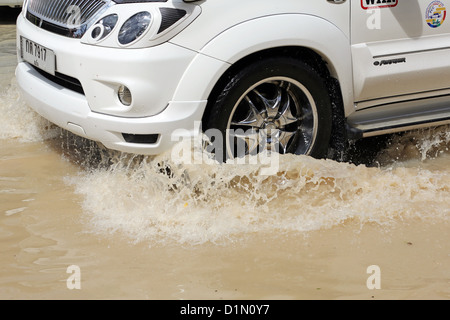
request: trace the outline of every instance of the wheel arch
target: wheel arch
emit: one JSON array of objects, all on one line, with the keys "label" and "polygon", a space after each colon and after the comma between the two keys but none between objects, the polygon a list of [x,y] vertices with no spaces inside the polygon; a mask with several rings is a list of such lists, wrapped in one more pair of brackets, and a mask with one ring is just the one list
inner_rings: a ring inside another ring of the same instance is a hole
[{"label": "wheel arch", "polygon": [[347,34],[328,20],[314,15],[304,14],[277,14],[257,18],[242,22],[224,31],[204,45],[200,52],[202,54],[230,64],[229,70],[259,57],[265,57],[276,54],[289,55],[304,61],[315,67],[324,75],[336,79],[339,85],[345,115],[348,115],[354,111],[353,94],[353,80],[351,56],[351,45]]},{"label": "wheel arch", "polygon": [[333,92],[337,92],[341,96],[342,96],[339,82],[334,80],[333,71],[329,69],[328,65],[318,53],[311,49],[305,47],[295,46],[286,46],[267,49],[252,53],[233,63],[221,76],[215,84],[208,97],[208,103],[203,118],[204,119],[210,115],[208,113],[211,108],[211,104],[214,103],[214,98],[218,96],[226,85],[237,72],[246,66],[256,61],[277,57],[288,57],[300,60],[306,63],[318,72],[326,81],[328,86],[332,86]]},{"label": "wheel arch", "polygon": [[347,116],[354,111],[353,94],[353,83],[350,41],[346,33],[331,22],[317,16],[305,14],[275,14],[244,21],[223,31],[207,41],[200,50],[185,72],[174,95],[173,100],[180,101],[207,100],[220,84],[221,80],[238,67],[256,58],[269,56],[275,54],[293,55],[300,59],[305,59],[309,62],[319,67],[321,71],[325,71],[338,82],[345,115]]},{"label": "wheel arch", "polygon": [[204,120],[209,114],[213,98],[218,95],[226,82],[239,69],[257,59],[262,59],[275,56],[283,56],[294,57],[310,65],[326,80],[333,103],[334,121],[340,125],[332,130],[342,132],[346,116],[354,112],[353,91],[353,82],[351,56],[351,45],[347,34],[328,20],[314,15],[304,14],[276,14],[256,18],[245,21],[224,30],[213,38],[206,41],[185,73],[174,96],[174,100],[186,101],[195,100],[208,100],[203,116]]},{"label": "wheel arch", "polygon": [[216,99],[230,80],[243,68],[256,61],[261,60],[280,57],[291,58],[301,61],[307,64],[319,74],[326,84],[332,104],[332,115],[333,119],[332,136],[330,143],[330,149],[329,158],[343,159],[343,154],[345,150],[346,137],[345,116],[344,104],[341,85],[329,63],[317,52],[307,47],[295,46],[287,46],[283,47],[272,48],[256,52],[242,58],[230,66],[222,75],[216,83],[209,95],[207,104],[202,119],[203,124],[210,116],[212,108]]}]

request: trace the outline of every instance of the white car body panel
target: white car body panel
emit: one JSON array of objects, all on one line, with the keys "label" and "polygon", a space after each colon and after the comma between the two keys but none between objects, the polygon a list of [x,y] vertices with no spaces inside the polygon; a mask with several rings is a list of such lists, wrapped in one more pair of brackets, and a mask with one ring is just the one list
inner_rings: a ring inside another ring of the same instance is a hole
[{"label": "white car body panel", "polygon": [[[349,38],[350,34],[350,6],[349,2],[341,4],[334,4],[325,0],[321,1],[301,0],[279,0],[277,1],[265,0],[225,0],[217,1],[207,0],[201,2],[202,13],[189,27],[189,32],[184,32],[177,35],[172,41],[180,45],[199,51],[210,41],[223,32],[237,25],[247,21],[267,16],[289,14],[302,14],[314,16],[328,21],[339,29]],[[266,27],[276,30],[281,25],[271,25]],[[320,33],[320,29],[316,29],[317,33]]]},{"label": "white car body panel", "polygon": [[[432,28],[426,24],[426,11],[434,1],[428,0],[407,1],[391,1],[391,7],[385,7],[375,10],[362,10],[359,1],[352,1],[352,52],[354,64],[354,98],[356,102],[371,100],[443,89],[450,88],[450,58],[450,21],[444,21],[440,27]],[[392,60],[393,59],[405,59],[407,63],[399,63],[388,66],[375,66],[374,61]],[[379,26],[366,27],[371,16],[376,17],[377,14],[379,18]]]},{"label": "white car body panel", "polygon": [[267,48],[290,46],[298,46],[312,48],[322,56],[326,58],[331,74],[340,80],[344,103],[348,107],[346,114],[353,112],[352,75],[347,71],[352,69],[349,40],[343,32],[330,22],[316,16],[293,14],[283,14],[267,16],[247,21],[228,29],[216,37],[202,48],[201,53],[232,64],[244,57]]}]

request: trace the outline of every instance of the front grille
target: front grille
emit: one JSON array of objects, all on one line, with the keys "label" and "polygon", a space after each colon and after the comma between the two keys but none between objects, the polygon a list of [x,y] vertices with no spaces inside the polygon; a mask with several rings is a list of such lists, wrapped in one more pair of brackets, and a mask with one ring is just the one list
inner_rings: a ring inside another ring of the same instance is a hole
[{"label": "front grille", "polygon": [[38,26],[49,31],[70,37],[81,38],[95,16],[111,5],[112,0],[29,0],[27,8],[27,19]]}]

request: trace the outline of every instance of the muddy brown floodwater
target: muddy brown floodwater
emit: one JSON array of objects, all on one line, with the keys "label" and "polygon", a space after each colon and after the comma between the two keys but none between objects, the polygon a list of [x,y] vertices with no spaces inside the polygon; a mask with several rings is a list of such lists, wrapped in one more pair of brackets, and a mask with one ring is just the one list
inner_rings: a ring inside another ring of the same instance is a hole
[{"label": "muddy brown floodwater", "polygon": [[[4,17],[16,11],[2,11],[4,21],[0,28],[0,299],[424,299],[450,299],[450,246],[449,225],[450,201],[450,127],[443,127],[416,131],[390,137],[381,148],[368,142],[363,145],[371,156],[364,161],[349,163],[290,156],[281,157],[278,173],[271,176],[261,176],[257,165],[179,165],[171,160],[170,153],[154,157],[136,157],[109,151],[54,127],[29,109],[21,98],[15,82],[15,21]],[[174,168],[174,177],[159,173],[162,162]]]}]

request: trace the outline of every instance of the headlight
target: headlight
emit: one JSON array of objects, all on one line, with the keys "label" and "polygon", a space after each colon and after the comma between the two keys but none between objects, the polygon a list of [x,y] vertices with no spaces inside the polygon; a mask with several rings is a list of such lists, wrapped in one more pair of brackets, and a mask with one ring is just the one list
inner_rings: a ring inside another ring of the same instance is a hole
[{"label": "headlight", "polygon": [[125,45],[129,44],[133,42],[142,36],[151,24],[152,20],[151,14],[145,11],[144,12],[140,12],[134,15],[127,20],[122,26],[119,32],[118,39],[120,44]]},{"label": "headlight", "polygon": [[118,15],[116,14],[112,14],[103,18],[96,23],[93,27],[91,33],[92,38],[97,41],[99,41],[107,37],[112,31],[116,25],[118,20]]},{"label": "headlight", "polygon": [[161,0],[125,0],[121,2],[113,1],[120,4],[110,6],[103,16],[99,16],[96,23],[91,25],[81,39],[81,43],[92,45],[115,48],[142,48],[155,46],[168,41],[183,30],[201,14],[201,6],[179,2],[171,4]]}]

